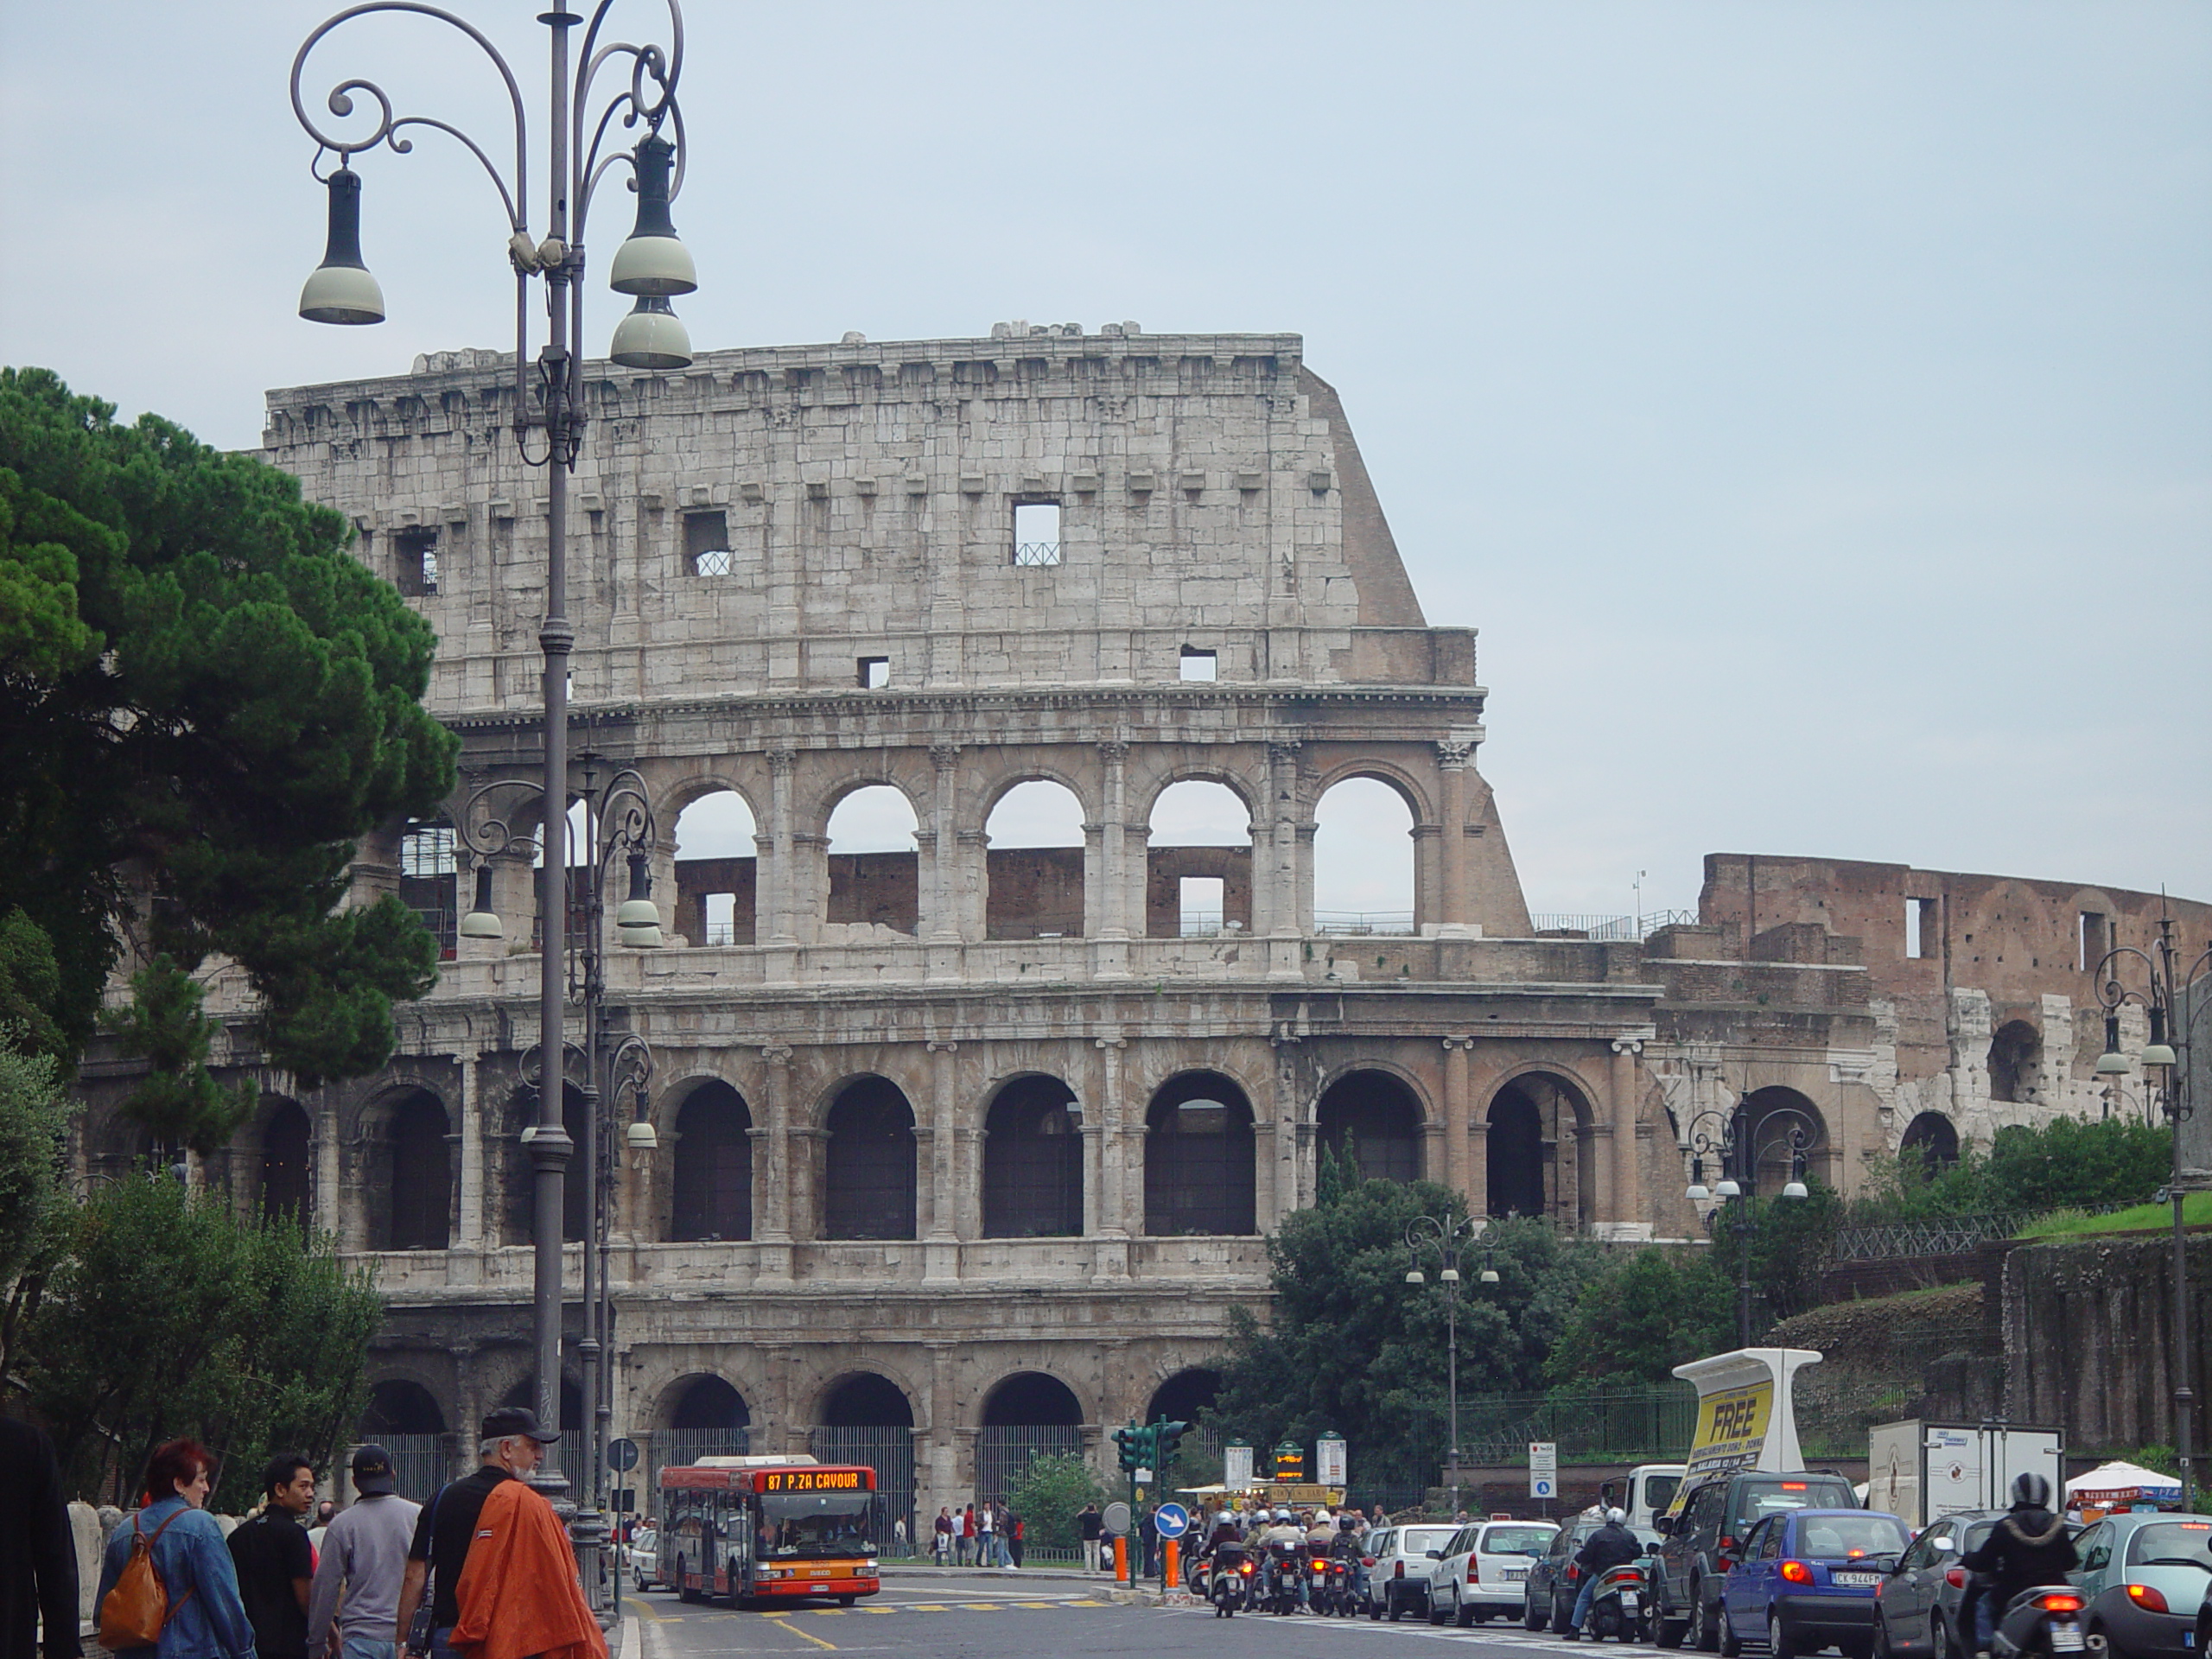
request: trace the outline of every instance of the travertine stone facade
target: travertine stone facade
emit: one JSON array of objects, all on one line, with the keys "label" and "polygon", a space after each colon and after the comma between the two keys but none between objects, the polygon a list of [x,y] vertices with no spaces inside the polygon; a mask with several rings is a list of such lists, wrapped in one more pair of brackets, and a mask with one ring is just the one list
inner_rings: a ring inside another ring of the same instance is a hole
[{"label": "travertine stone facade", "polygon": [[[1320,1147],[1351,1134],[1370,1172],[1446,1181],[1483,1213],[1541,1212],[1605,1238],[1697,1236],[1683,1192],[1688,1145],[1742,1095],[1814,1122],[1815,1168],[1848,1186],[1869,1151],[1891,1147],[1904,1017],[1826,917],[1714,914],[1644,942],[1535,936],[1478,753],[1486,711],[1471,631],[1426,623],[1338,401],[1290,335],[1146,336],[1126,327],[1102,335],[1021,327],[989,339],[716,352],[669,376],[592,366],[571,591],[578,748],[642,775],[659,832],[652,874],[671,936],[659,950],[609,950],[608,1024],[651,1043],[658,1154],[625,1160],[611,1259],[615,1301],[613,1427],[651,1439],[748,1418],[755,1449],[804,1447],[816,1429],[911,1425],[914,1501],[924,1516],[991,1478],[991,1436],[1052,1426],[1084,1436],[1203,1389],[1232,1307],[1265,1297],[1264,1232],[1313,1194]],[[435,993],[400,1016],[400,1054],[383,1075],[271,1107],[210,1173],[251,1203],[295,1195],[379,1265],[396,1313],[379,1353],[384,1430],[462,1427],[524,1377],[531,1267],[519,1057],[538,1037],[528,861],[494,861],[493,893],[513,944],[461,940]],[[543,573],[543,478],[516,459],[501,359],[461,353],[394,378],[272,393],[264,454],[358,524],[360,556],[411,594],[442,636],[432,703],[463,740],[464,788],[534,774]],[[1325,930],[1313,912],[1315,808],[1327,790],[1359,777],[1397,791],[1414,824],[1414,913],[1374,932]],[[397,826],[361,851],[359,890],[397,890],[449,922],[471,882]],[[1080,847],[995,851],[985,827],[1006,791],[1032,779],[1062,785],[1080,806]],[[1162,791],[1192,779],[1224,785],[1251,820],[1244,846],[1166,847],[1152,832]],[[912,806],[912,849],[832,855],[829,818],[854,791],[883,785]],[[726,791],[750,811],[754,847],[677,863],[673,826],[690,804]],[[88,1166],[137,1148],[109,1109],[118,1069],[94,1065]],[[1218,925],[1185,927],[1175,897],[1186,877],[1221,882]],[[250,1012],[219,980],[237,1018],[232,1063],[253,1067]],[[1058,509],[1051,537],[1016,538],[1020,509]]]}]

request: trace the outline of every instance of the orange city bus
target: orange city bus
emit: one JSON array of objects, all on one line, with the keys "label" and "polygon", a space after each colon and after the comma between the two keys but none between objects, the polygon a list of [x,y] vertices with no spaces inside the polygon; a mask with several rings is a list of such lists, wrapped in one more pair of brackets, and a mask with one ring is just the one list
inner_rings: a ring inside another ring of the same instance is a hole
[{"label": "orange city bus", "polygon": [[659,1475],[663,1523],[659,1530],[660,1577],[686,1601],[724,1596],[739,1607],[773,1599],[834,1597],[843,1606],[880,1589],[874,1533],[876,1474],[867,1466],[819,1465],[809,1457],[753,1456],[704,1457],[692,1465],[664,1467]]}]

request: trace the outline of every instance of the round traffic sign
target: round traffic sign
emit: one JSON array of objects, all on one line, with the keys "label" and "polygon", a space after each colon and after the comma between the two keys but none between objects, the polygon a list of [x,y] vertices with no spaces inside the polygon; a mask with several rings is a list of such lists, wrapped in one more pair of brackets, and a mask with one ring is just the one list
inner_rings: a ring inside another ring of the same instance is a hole
[{"label": "round traffic sign", "polygon": [[1532,1482],[1532,1496],[1540,1498],[1549,1498],[1554,1496],[1553,1483],[1549,1478],[1540,1478]]},{"label": "round traffic sign", "polygon": [[1180,1537],[1191,1525],[1188,1512],[1179,1503],[1170,1502],[1160,1504],[1154,1516],[1155,1528],[1161,1536],[1170,1538]]},{"label": "round traffic sign", "polygon": [[1118,1535],[1127,1535],[1130,1529],[1131,1514],[1128,1503],[1116,1500],[1106,1506],[1102,1517],[1103,1527],[1109,1531]]},{"label": "round traffic sign", "polygon": [[617,1438],[609,1442],[607,1448],[607,1457],[609,1466],[618,1471],[626,1471],[635,1467],[639,1460],[639,1451],[635,1442],[626,1438]]}]

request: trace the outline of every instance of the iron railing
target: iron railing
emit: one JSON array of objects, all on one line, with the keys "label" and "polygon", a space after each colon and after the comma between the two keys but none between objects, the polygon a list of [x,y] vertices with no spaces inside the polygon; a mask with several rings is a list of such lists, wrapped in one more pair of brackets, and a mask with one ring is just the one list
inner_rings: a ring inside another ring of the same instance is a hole
[{"label": "iron railing", "polygon": [[821,1427],[809,1432],[811,1455],[824,1464],[867,1465],[875,1471],[878,1488],[876,1541],[880,1553],[893,1555],[912,1554],[915,1533],[915,1476],[912,1429],[895,1427]]},{"label": "iron railing", "polygon": [[1577,933],[1594,941],[1641,941],[1667,925],[1697,925],[1699,918],[1695,912],[1684,910],[1663,910],[1638,916],[1556,912],[1532,913],[1531,928],[1538,933],[1558,932]]},{"label": "iron railing", "polygon": [[1015,543],[1013,563],[1018,567],[1038,567],[1056,566],[1061,563],[1062,543],[1058,541],[1040,541]]},{"label": "iron railing", "polygon": [[1417,931],[1414,912],[1364,912],[1315,910],[1315,932],[1323,935],[1412,935]]}]

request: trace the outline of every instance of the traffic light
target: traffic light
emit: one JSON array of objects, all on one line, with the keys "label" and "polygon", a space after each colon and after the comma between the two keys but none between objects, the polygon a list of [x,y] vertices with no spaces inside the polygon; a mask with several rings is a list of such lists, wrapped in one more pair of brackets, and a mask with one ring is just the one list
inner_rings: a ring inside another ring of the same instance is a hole
[{"label": "traffic light", "polygon": [[1174,1461],[1179,1440],[1191,1427],[1189,1422],[1161,1420],[1152,1426],[1153,1448],[1158,1461],[1154,1466],[1160,1471],[1162,1481],[1166,1479],[1166,1471]]},{"label": "traffic light", "polygon": [[1137,1470],[1153,1467],[1154,1431],[1148,1427],[1132,1425],[1115,1430],[1112,1437],[1119,1449],[1119,1466],[1124,1472],[1134,1475]]}]

